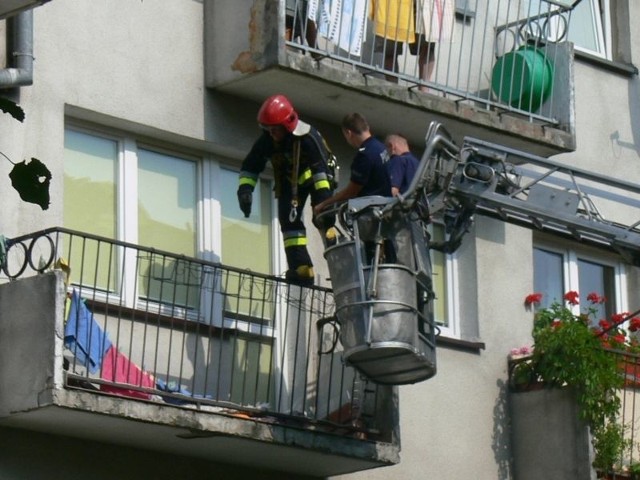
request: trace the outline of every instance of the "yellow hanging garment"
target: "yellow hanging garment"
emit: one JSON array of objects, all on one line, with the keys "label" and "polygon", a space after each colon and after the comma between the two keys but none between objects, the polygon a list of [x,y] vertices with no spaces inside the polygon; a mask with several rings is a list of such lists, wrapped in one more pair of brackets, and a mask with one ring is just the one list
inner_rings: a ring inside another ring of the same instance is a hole
[{"label": "yellow hanging garment", "polygon": [[415,21],[413,4],[413,0],[370,0],[370,19],[375,22],[375,34],[392,41],[413,43],[415,40]]}]

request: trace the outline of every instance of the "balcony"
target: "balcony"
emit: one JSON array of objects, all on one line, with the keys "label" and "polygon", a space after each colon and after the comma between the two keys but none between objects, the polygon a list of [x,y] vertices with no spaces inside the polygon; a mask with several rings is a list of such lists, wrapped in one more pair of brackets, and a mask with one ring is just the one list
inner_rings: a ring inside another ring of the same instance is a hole
[{"label": "balcony", "polygon": [[331,476],[398,463],[396,389],[368,383],[342,363],[332,294],[328,289],[291,286],[281,279],[59,228],[53,228],[9,240],[3,274],[8,282],[0,287],[3,322],[0,331],[0,426],[45,432],[227,463],[237,461],[246,466],[300,474]]},{"label": "balcony", "polygon": [[21,12],[41,5],[49,1],[50,0],[4,0],[0,6],[0,19],[10,17],[16,15]]},{"label": "balcony", "polygon": [[[528,392],[511,392],[510,402],[514,464],[514,470],[518,477],[527,479],[550,478],[595,478],[596,472],[599,479],[637,479],[640,462],[640,357],[635,348],[630,351],[607,349],[605,354],[613,356],[624,380],[622,387],[616,391],[621,404],[616,419],[616,424],[623,433],[623,444],[619,452],[613,449],[607,451],[614,460],[610,471],[595,471],[592,465],[594,460],[593,439],[584,420],[580,416],[575,394],[571,389],[554,387],[535,388]],[[510,374],[514,373],[513,362],[510,366]],[[510,383],[514,381],[511,376]]]},{"label": "balcony", "polygon": [[[345,113],[358,110],[366,115],[376,132],[401,131],[416,145],[422,145],[429,121],[434,120],[447,124],[457,142],[467,135],[545,156],[575,149],[572,44],[565,42],[571,7],[557,1],[513,2],[490,0],[483,2],[466,2],[467,8],[446,9],[440,17],[441,36],[439,42],[418,40],[411,48],[406,42],[409,37],[414,40],[414,12],[367,12],[368,1],[360,0],[351,1],[354,11],[348,13],[344,2],[309,2],[309,10],[304,12],[301,1],[290,2],[270,0],[210,0],[205,3],[205,63],[206,85],[216,91],[260,102],[277,91],[288,95],[302,114],[338,125]],[[426,0],[425,11],[433,10],[434,0]],[[376,18],[397,18],[394,24]],[[427,26],[428,18],[419,16]],[[294,6],[289,12],[286,5]]]}]

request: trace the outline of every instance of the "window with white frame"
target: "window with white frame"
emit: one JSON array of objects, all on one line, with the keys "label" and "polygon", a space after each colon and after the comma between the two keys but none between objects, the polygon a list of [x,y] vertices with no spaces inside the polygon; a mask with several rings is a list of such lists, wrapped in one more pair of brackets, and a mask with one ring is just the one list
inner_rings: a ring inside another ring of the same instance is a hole
[{"label": "window with white frame", "polygon": [[[234,335],[220,336],[217,350],[231,352],[230,364],[221,369],[215,388],[194,373],[193,388],[223,390],[227,399],[235,402],[265,403],[273,400],[272,376],[274,356],[273,325],[264,325],[274,318],[274,301],[265,306],[254,300],[263,298],[265,282],[247,281],[245,285],[239,285],[243,277],[192,259],[216,260],[226,265],[268,274],[274,271],[274,245],[281,245],[274,226],[273,202],[270,182],[261,180],[256,187],[251,218],[245,220],[237,204],[236,191],[238,173],[213,159],[187,155],[141,143],[137,138],[69,127],[65,131],[64,156],[64,227],[106,239],[123,241],[138,247],[109,249],[110,243],[72,241],[81,243],[69,251],[72,283],[92,290],[97,300],[189,320],[195,320],[234,330]],[[211,352],[212,344],[192,337],[191,341],[202,348],[202,352]],[[143,330],[157,342],[162,331],[148,329]],[[136,346],[144,352],[147,343]],[[176,370],[183,372],[182,360]]]},{"label": "window with white frame", "polygon": [[[531,0],[527,8],[527,15],[532,17],[539,16],[550,18],[539,26],[541,32],[551,40],[557,40],[570,41],[574,43],[576,50],[592,54],[607,59],[611,60],[611,24],[610,7],[616,4],[610,5],[610,0],[581,0],[571,11],[567,16],[566,12],[560,16],[555,15],[559,8],[554,2],[545,0]],[[560,2],[564,5],[570,5],[573,1]]]},{"label": "window with white frame", "polygon": [[[433,275],[432,280],[436,297],[433,301],[433,307],[434,319],[440,330],[440,335],[457,338],[460,335],[458,323],[458,317],[455,305],[455,299],[451,292],[457,291],[456,259],[454,254],[448,254],[432,249],[430,252],[432,264],[432,271]],[[444,226],[437,224],[433,224],[428,227],[432,242],[443,242],[445,238]]]},{"label": "window with white frame", "polygon": [[607,301],[603,304],[593,305],[596,309],[595,320],[610,318],[613,314],[626,310],[626,303],[623,293],[625,289],[625,282],[624,265],[612,258],[604,256],[598,256],[569,248],[563,249],[544,244],[535,245],[533,253],[534,265],[534,291],[543,294],[541,308],[547,307],[555,302],[563,303],[563,294],[569,291],[577,291],[583,308],[587,303],[586,298],[592,292],[605,297]]},{"label": "window with white frame", "polygon": [[575,44],[576,49],[584,51],[607,59],[611,59],[611,51],[610,4],[610,0],[582,0],[572,11],[569,25],[568,40]]},{"label": "window with white frame", "polygon": [[[251,218],[245,220],[237,204],[235,193],[238,173],[211,159],[196,158],[147,146],[132,137],[110,135],[82,129],[66,128],[65,135],[64,189],[64,224],[67,228],[194,258],[215,259],[226,265],[244,268],[268,274],[274,271],[274,249],[273,206],[270,181],[259,181],[254,194],[254,206]],[[134,283],[136,292],[128,303],[132,306],[141,299],[158,303],[170,303],[196,311],[201,301],[200,295],[194,292],[194,284],[199,288],[198,279],[194,280],[189,268],[178,264],[179,260],[141,254],[133,262],[137,263],[138,277]],[[118,292],[117,276],[105,272],[113,272],[123,260],[111,255],[92,265],[83,266],[83,276],[91,280],[98,289],[107,292]],[[171,290],[161,288],[170,278],[177,286]],[[250,317],[253,312],[239,304],[234,307]],[[98,252],[83,250],[82,255],[97,258]],[[247,255],[246,245],[251,245],[251,255]],[[119,293],[125,298],[130,291]]]}]

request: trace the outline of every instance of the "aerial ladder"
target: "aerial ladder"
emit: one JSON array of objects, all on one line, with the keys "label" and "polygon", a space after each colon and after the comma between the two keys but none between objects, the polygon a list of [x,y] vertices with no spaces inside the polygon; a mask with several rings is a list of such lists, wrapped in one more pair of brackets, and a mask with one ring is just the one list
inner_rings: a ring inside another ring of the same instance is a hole
[{"label": "aerial ladder", "polygon": [[[338,242],[326,247],[324,254],[327,261],[336,304],[335,317],[339,328],[344,360],[368,379],[379,384],[397,385],[415,383],[432,377],[436,372],[436,338],[438,330],[433,314],[432,270],[429,251],[433,249],[451,253],[459,247],[476,214],[490,216],[506,222],[562,236],[619,253],[627,263],[640,266],[640,218],[632,222],[627,220],[640,212],[640,187],[631,183],[561,164],[553,160],[466,136],[459,147],[441,123],[432,122],[425,137],[426,146],[417,171],[407,191],[397,197],[367,196],[348,200],[329,213],[337,214]],[[446,235],[445,242],[432,242],[426,228],[434,221],[443,222]]]}]

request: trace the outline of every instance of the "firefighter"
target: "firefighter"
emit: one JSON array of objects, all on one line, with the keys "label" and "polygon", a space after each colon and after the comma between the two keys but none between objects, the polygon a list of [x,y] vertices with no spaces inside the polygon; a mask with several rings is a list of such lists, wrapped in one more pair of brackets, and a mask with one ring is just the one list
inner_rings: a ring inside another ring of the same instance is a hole
[{"label": "firefighter", "polygon": [[[329,159],[332,154],[320,133],[312,126],[300,120],[290,101],[284,95],[278,94],[266,99],[258,112],[257,119],[263,131],[242,163],[237,194],[240,208],[247,218],[251,214],[252,194],[259,176],[269,160],[272,164],[275,182],[274,189],[278,204],[278,217],[284,240],[284,245],[288,267],[285,278],[292,283],[307,286],[313,285],[314,279],[313,264],[307,249],[307,238],[305,225],[303,219],[303,210],[307,199],[310,195],[313,207],[333,195],[333,185]],[[322,220],[314,218],[314,224],[322,233],[333,226],[335,219],[323,216]]]}]

